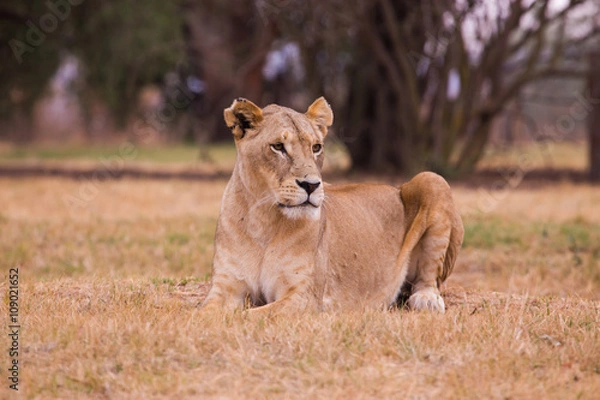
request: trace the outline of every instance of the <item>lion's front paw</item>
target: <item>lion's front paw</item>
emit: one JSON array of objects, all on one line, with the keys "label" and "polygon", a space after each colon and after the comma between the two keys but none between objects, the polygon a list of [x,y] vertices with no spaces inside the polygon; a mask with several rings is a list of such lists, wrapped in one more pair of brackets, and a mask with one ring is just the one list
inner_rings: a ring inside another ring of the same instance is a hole
[{"label": "lion's front paw", "polygon": [[412,294],[408,300],[408,304],[411,309],[419,311],[431,311],[443,313],[445,312],[445,307],[444,302],[442,298],[436,289],[432,288],[424,288]]}]

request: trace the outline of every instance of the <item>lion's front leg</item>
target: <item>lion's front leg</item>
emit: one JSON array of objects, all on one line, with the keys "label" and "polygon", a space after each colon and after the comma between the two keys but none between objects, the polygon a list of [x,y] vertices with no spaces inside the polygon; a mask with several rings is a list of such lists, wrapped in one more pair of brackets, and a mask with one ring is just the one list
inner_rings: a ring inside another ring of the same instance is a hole
[{"label": "lion's front leg", "polygon": [[212,285],[206,298],[202,304],[202,311],[215,310],[228,310],[243,309],[245,302],[246,296],[248,292],[248,288],[245,282],[237,279],[234,276],[226,274],[218,274],[213,277]]},{"label": "lion's front leg", "polygon": [[263,306],[249,309],[245,311],[249,316],[271,317],[279,315],[290,315],[307,312],[311,313],[319,311],[319,301],[308,288],[295,288],[291,287],[284,296]]},{"label": "lion's front leg", "polygon": [[292,314],[300,312],[307,312],[319,311],[319,291],[320,283],[315,274],[313,262],[304,263],[294,260],[290,257],[285,257],[280,262],[268,263],[263,266],[261,281],[262,294],[267,304],[262,306],[246,310],[249,315],[271,316],[279,314]]},{"label": "lion's front leg", "polygon": [[271,303],[258,307],[249,309],[244,312],[251,316],[270,317],[280,315],[287,315],[306,312],[318,312],[318,303],[314,297],[303,294],[290,292],[288,295]]}]

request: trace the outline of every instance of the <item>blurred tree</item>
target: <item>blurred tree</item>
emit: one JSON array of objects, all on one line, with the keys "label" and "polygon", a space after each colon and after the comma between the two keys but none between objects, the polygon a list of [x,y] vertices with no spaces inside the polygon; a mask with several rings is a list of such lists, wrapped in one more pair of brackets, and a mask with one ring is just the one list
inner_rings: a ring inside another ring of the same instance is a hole
[{"label": "blurred tree", "polygon": [[[471,173],[482,155],[489,137],[492,121],[523,87],[534,80],[557,75],[582,76],[585,71],[578,65],[570,66],[565,63],[565,54],[580,52],[589,40],[598,36],[600,24],[592,19],[597,15],[597,4],[591,0],[571,0],[557,7],[551,5],[551,1],[533,1],[511,0],[504,2],[493,2],[480,0],[456,1],[423,0],[417,3],[406,0],[351,0],[311,1],[308,8],[301,0],[269,1],[267,8],[303,47],[306,60],[322,71],[328,71],[319,64],[323,57],[315,57],[313,43],[338,43],[334,53],[326,58],[331,62],[347,59],[346,78],[349,94],[336,105],[343,138],[347,143],[355,167],[366,169],[420,170],[427,167],[446,175]],[[321,73],[307,74],[313,80],[320,75],[322,83],[309,82],[310,87],[327,90],[329,75]],[[567,27],[577,25],[579,33],[573,34]]]},{"label": "blurred tree", "polygon": [[184,32],[187,53],[190,61],[192,73],[206,83],[205,92],[197,108],[198,118],[202,121],[201,132],[196,134],[206,136],[203,140],[222,137],[230,138],[230,134],[222,122],[222,111],[237,97],[247,97],[259,103],[263,90],[263,78],[262,69],[267,55],[276,36],[273,23],[260,10],[255,2],[243,0],[184,0],[181,9],[185,21]]},{"label": "blurred tree", "polygon": [[184,43],[181,35],[182,21],[177,2],[156,0],[146,0],[142,5],[132,1],[87,0],[77,7],[73,7],[72,34],[69,41],[69,48],[84,64],[84,100],[97,97],[108,106],[122,127],[137,104],[137,97],[141,88],[150,83],[163,84],[166,72],[175,70],[186,62],[184,52]]},{"label": "blurred tree", "polygon": [[0,37],[2,44],[0,54],[4,60],[0,65],[0,91],[9,95],[0,97],[0,117],[13,117],[17,114],[23,114],[28,122],[33,105],[44,92],[50,79],[56,72],[61,59],[70,54],[75,55],[84,67],[80,98],[83,102],[84,110],[88,109],[90,99],[98,99],[109,107],[119,123],[123,125],[135,105],[140,88],[149,83],[162,82],[166,72],[185,62],[181,26],[182,21],[176,2],[149,0],[141,6],[132,1],[100,0],[74,1],[54,0],[35,0],[0,4]]},{"label": "blurred tree", "polygon": [[263,67],[267,56],[277,43],[293,43],[301,49],[305,90],[313,97],[324,93],[336,107],[336,131],[348,147],[356,169],[413,171],[428,168],[447,175],[470,173],[482,155],[489,137],[492,121],[527,83],[550,76],[583,76],[582,57],[586,44],[600,33],[599,4],[594,0],[512,0],[500,1],[470,0],[269,0],[179,0],[172,2],[149,0],[140,5],[132,1],[92,0],[84,1],[36,0],[0,4],[0,36],[5,63],[0,64],[0,90],[9,95],[0,97],[0,114],[25,117],[66,54],[76,55],[84,68],[81,100],[90,102],[98,99],[108,105],[120,123],[125,123],[134,106],[140,89],[148,83],[163,83],[167,71],[185,71],[202,93],[192,106],[199,119],[191,124],[207,136],[228,135],[221,121],[222,110],[237,96],[246,96],[261,104],[264,96]]},{"label": "blurred tree", "polygon": [[30,15],[43,15],[46,10],[42,1],[33,2],[3,2],[0,6],[0,56],[3,61],[0,64],[0,119],[10,122],[11,126],[0,134],[9,132],[11,140],[20,141],[30,140],[31,132],[30,114],[36,101],[43,92],[48,81],[57,69],[59,62],[60,45],[55,37],[49,36],[40,28],[39,23],[31,19]]}]

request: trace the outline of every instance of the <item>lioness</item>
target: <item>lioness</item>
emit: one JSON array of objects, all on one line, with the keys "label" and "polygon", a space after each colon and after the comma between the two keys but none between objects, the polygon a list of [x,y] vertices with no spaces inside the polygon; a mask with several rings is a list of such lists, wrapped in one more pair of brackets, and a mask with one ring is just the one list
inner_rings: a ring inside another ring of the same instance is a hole
[{"label": "lioness", "polygon": [[325,136],[333,121],[333,112],[323,96],[314,102],[304,114],[274,104],[262,109],[246,99],[238,98],[224,112],[224,119],[234,136],[237,149],[237,157],[232,176],[224,192],[216,234],[211,288],[203,304],[203,308],[244,308],[250,301],[251,313],[276,313],[292,311],[373,307],[388,307],[396,302],[401,294],[410,295],[407,305],[416,310],[446,311],[438,288],[451,272],[463,238],[463,225],[452,199],[450,188],[441,176],[428,172],[421,173],[399,188],[384,185],[356,184],[335,186],[326,184],[321,179]]}]

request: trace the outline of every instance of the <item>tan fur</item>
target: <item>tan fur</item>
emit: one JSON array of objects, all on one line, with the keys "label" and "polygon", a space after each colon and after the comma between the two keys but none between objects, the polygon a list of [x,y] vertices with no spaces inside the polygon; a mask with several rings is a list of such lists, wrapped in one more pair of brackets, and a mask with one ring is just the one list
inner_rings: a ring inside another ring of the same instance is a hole
[{"label": "tan fur", "polygon": [[398,189],[390,186],[362,184],[336,186],[323,184],[320,171],[323,161],[322,145],[328,128],[333,122],[333,113],[324,98],[318,98],[304,114],[274,104],[262,109],[246,99],[237,99],[223,114],[234,135],[238,153],[235,168],[224,194],[216,235],[212,286],[203,305],[204,309],[241,308],[251,305],[249,312],[262,314],[283,313],[311,310],[387,307],[394,305],[402,291],[408,296],[408,304],[412,309],[445,312],[444,303],[439,291],[440,285],[451,272],[463,239],[462,221],[453,203],[450,188],[443,178],[431,172],[420,173]]}]

